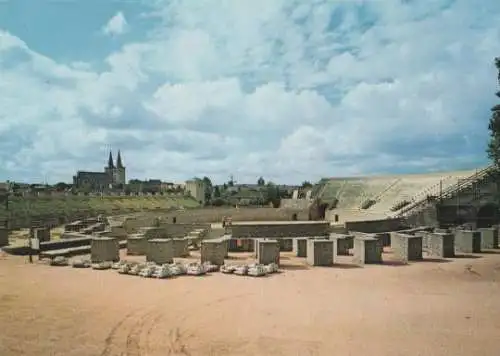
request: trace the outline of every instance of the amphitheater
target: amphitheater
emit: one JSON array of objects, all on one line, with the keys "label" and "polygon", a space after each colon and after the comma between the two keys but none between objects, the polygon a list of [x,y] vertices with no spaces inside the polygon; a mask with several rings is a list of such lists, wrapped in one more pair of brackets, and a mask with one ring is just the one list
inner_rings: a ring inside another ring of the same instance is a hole
[{"label": "amphitheater", "polygon": [[[31,220],[26,234],[34,238],[31,246],[14,244],[15,236],[6,229],[0,229],[0,244],[6,245],[0,258],[0,305],[5,312],[0,314],[0,355],[365,355],[497,355],[500,312],[496,295],[500,292],[500,252],[498,244],[498,207],[495,202],[496,178],[490,167],[476,170],[418,175],[322,179],[312,190],[310,199],[284,199],[280,208],[196,208],[185,200],[169,200],[167,208],[113,209],[88,208],[79,216],[66,214],[64,225],[54,224],[54,218]],[[325,220],[308,222],[309,208],[316,200],[328,204]],[[220,221],[228,217],[233,221],[223,226]],[[35,254],[33,263],[28,263],[27,254]]]}]

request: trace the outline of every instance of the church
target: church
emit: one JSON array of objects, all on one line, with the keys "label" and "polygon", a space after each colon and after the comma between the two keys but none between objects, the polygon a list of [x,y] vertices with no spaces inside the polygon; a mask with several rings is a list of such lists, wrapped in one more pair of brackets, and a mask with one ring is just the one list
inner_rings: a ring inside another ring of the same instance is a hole
[{"label": "church", "polygon": [[76,175],[73,178],[73,184],[75,188],[87,188],[93,191],[101,191],[106,189],[115,188],[126,184],[126,169],[123,164],[120,151],[118,151],[116,165],[114,162],[112,152],[109,153],[108,163],[106,167],[104,167],[104,172],[100,172],[78,171]]}]

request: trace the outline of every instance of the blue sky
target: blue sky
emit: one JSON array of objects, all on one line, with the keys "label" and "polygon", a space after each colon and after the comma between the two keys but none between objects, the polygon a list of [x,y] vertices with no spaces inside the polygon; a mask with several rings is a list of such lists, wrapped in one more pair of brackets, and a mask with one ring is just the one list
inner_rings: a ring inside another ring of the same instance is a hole
[{"label": "blue sky", "polygon": [[69,181],[76,170],[103,170],[109,149],[121,149],[129,178],[156,178],[172,181],[207,175],[220,183],[232,175],[240,182],[255,182],[259,176],[286,184],[328,176],[346,176],[387,173],[405,173],[473,168],[487,164],[485,153],[489,108],[495,103],[496,77],[493,58],[500,55],[500,2],[492,0],[405,0],[338,1],[332,0],[212,0],[88,1],[0,0],[0,180],[43,181]]}]

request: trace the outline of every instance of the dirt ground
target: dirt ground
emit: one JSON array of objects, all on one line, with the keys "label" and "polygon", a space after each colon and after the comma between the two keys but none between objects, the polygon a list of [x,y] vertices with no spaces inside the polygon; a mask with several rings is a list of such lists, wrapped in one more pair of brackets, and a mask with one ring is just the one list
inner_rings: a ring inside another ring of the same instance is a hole
[{"label": "dirt ground", "polygon": [[[144,356],[187,355],[196,356],[255,355],[378,355],[382,356],[443,355],[468,355],[495,356],[499,355],[500,315],[500,253],[482,254],[480,258],[457,258],[448,262],[417,262],[404,267],[391,264],[353,268],[345,264],[330,268],[307,268],[303,259],[293,258],[291,253],[282,253],[283,272],[266,278],[241,277],[216,273],[202,277],[184,276],[172,279],[160,280],[120,275],[115,270],[99,271],[66,267],[51,267],[42,263],[28,264],[25,257],[0,255],[0,355],[34,355],[89,356],[140,355]],[[250,254],[232,254],[231,263],[239,262]]]}]

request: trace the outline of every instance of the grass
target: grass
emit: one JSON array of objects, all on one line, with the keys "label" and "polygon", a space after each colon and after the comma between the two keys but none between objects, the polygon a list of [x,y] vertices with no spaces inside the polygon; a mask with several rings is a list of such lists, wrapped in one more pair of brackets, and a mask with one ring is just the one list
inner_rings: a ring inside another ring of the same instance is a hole
[{"label": "grass", "polygon": [[172,196],[107,196],[103,197],[81,196],[45,197],[9,197],[9,210],[7,211],[4,207],[0,207],[0,219],[4,219],[10,216],[10,220],[29,218],[35,219],[48,216],[55,217],[64,216],[85,211],[94,214],[101,214],[120,213],[145,210],[168,209],[174,208],[182,206],[186,208],[194,208],[199,206],[198,202],[191,198],[171,195]]}]

